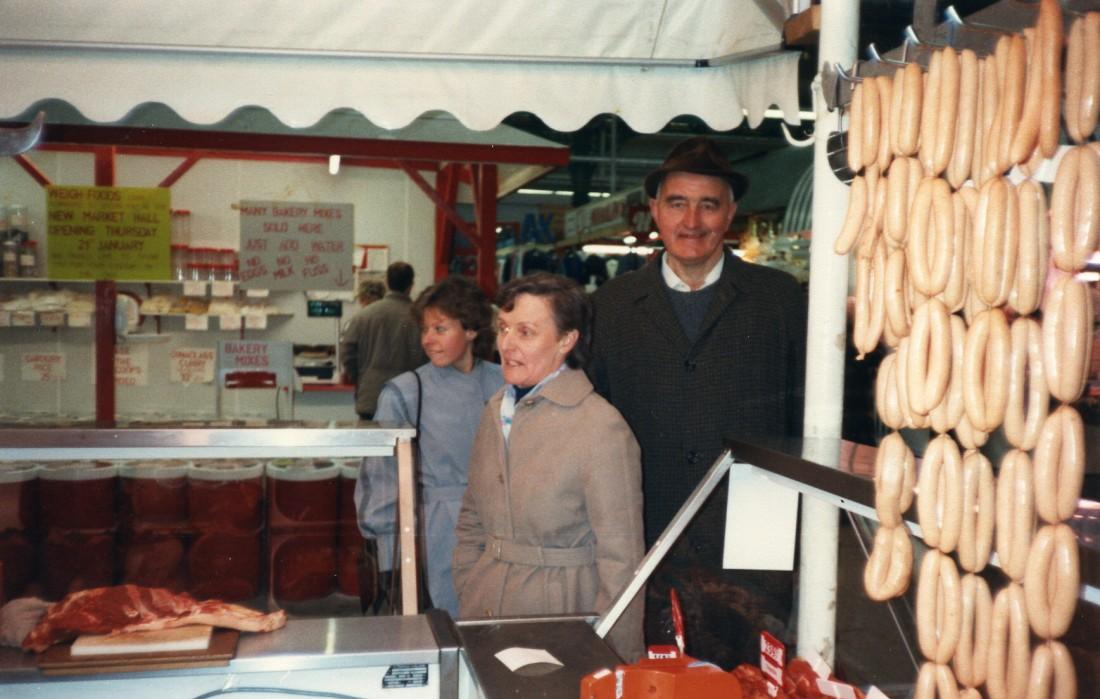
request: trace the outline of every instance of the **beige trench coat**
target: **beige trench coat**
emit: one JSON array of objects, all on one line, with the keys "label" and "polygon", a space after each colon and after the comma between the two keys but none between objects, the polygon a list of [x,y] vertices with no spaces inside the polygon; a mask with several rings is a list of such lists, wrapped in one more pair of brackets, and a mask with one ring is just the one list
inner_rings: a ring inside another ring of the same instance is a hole
[{"label": "beige trench coat", "polygon": [[[639,445],[621,415],[596,392],[582,370],[566,369],[532,396],[521,399],[516,407],[508,445],[504,443],[500,417],[503,389],[492,397],[483,412],[470,460],[469,481],[457,523],[453,572],[462,618],[559,613],[606,612],[620,591],[625,588],[644,553]],[[634,661],[642,654],[642,598],[638,596],[610,633],[608,640],[625,660]]]}]

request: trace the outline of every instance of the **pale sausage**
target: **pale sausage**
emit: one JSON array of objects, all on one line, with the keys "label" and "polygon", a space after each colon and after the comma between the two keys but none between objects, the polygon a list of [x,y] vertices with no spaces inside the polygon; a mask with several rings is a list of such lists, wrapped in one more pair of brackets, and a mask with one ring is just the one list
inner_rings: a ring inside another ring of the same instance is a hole
[{"label": "pale sausage", "polygon": [[1062,405],[1048,416],[1042,425],[1033,457],[1035,506],[1036,513],[1044,521],[1053,524],[1071,519],[1076,512],[1084,481],[1085,459],[1085,432],[1083,420],[1077,410],[1068,405]]},{"label": "pale sausage", "polygon": [[979,687],[986,682],[992,618],[992,597],[987,583],[982,577],[969,573],[961,578],[961,613],[960,638],[957,646],[953,664],[956,676],[961,684],[967,687]]},{"label": "pale sausage", "polygon": [[928,545],[946,553],[954,551],[958,543],[963,519],[963,494],[962,459],[956,444],[948,434],[941,434],[929,442],[923,457],[918,477],[917,513],[923,539]]},{"label": "pale sausage", "polygon": [[1009,353],[1008,392],[1004,424],[1004,430],[1007,441],[1014,447],[1027,451],[1034,449],[1039,439],[1039,434],[1049,411],[1049,391],[1043,367],[1041,329],[1039,323],[1032,318],[1021,317],[1013,321],[1010,331],[1010,349]]},{"label": "pale sausage", "polygon": [[991,465],[988,459],[977,450],[968,450],[962,459],[962,516],[958,547],[959,564],[962,569],[972,573],[982,570],[988,562],[992,551],[995,516],[995,483]]},{"label": "pale sausage", "polygon": [[997,477],[995,538],[1000,567],[1009,578],[1017,582],[1023,579],[1035,524],[1034,497],[1031,459],[1026,452],[1013,448],[1003,456]]}]

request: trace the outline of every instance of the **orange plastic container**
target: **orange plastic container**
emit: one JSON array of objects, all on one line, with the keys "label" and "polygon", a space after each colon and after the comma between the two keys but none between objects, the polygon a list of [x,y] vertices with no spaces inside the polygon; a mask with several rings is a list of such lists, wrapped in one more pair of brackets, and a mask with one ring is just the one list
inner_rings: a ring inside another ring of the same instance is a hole
[{"label": "orange plastic container", "polygon": [[601,669],[582,678],[580,690],[581,699],[714,699],[742,699],[741,683],[733,676],[713,664],[682,655],[675,646],[654,646],[649,649],[649,656],[632,665],[618,665],[614,670]]}]

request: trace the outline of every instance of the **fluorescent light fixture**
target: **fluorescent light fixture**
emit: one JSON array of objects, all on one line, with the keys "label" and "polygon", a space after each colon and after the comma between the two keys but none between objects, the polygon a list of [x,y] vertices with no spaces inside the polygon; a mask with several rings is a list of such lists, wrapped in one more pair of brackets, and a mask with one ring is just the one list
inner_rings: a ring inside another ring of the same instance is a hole
[{"label": "fluorescent light fixture", "polygon": [[587,244],[581,247],[585,253],[592,254],[623,255],[633,252],[643,256],[647,256],[654,251],[654,248],[647,246],[639,246],[608,244]]},{"label": "fluorescent light fixture", "polygon": [[[521,188],[516,190],[517,194],[541,196],[551,196],[572,197],[574,193],[572,190],[553,190],[530,188]],[[604,192],[588,192],[589,198],[608,198],[612,194]]]},{"label": "fluorescent light fixture", "polygon": [[341,162],[341,156],[338,154],[333,154],[329,156],[328,169],[330,175],[335,175],[339,173]]},{"label": "fluorescent light fixture", "polygon": [[[781,119],[785,119],[785,115],[781,109],[775,108],[769,108],[764,111],[763,118]],[[803,121],[816,121],[816,114],[814,111],[800,110],[798,113],[798,118]],[[748,109],[743,109],[743,115],[748,116]]]}]

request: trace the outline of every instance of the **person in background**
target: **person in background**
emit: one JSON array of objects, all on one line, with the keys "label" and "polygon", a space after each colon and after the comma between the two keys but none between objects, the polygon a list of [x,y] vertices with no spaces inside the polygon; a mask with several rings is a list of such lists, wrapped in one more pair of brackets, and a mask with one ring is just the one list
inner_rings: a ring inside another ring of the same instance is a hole
[{"label": "person in background", "polygon": [[[488,400],[504,384],[500,366],[490,361],[494,336],[492,325],[493,313],[490,301],[474,282],[464,277],[451,276],[421,292],[411,309],[420,327],[420,342],[430,361],[415,370],[398,375],[382,386],[375,419],[418,425],[420,503],[418,517],[425,533],[427,586],[432,605],[457,616],[458,604],[450,568],[455,544],[455,525],[467,481],[468,461],[480,415]],[[383,572],[392,570],[398,482],[394,457],[371,457],[364,459],[354,495],[362,534],[369,540],[377,540],[378,569]]]},{"label": "person in background", "polygon": [[357,312],[348,324],[341,340],[341,354],[344,372],[349,382],[355,385],[355,407],[360,418],[366,420],[373,419],[379,394],[384,383],[395,376],[418,366],[426,360],[420,345],[418,329],[410,313],[411,299],[409,295],[414,279],[414,269],[406,262],[394,262],[386,270],[386,283],[388,291],[382,299],[371,303]]},{"label": "person in background", "polygon": [[[620,414],[595,392],[581,368],[588,357],[590,307],[583,289],[571,279],[543,272],[515,279],[502,287],[498,295],[497,341],[506,386],[494,395],[482,414],[470,460],[469,481],[457,523],[454,574],[461,618],[591,612],[604,614],[629,582],[643,552],[640,456],[637,442]],[[625,660],[634,661],[642,652],[640,595],[609,633],[609,642]]]},{"label": "person in background", "polygon": [[375,301],[381,300],[384,296],[386,291],[385,285],[381,282],[373,280],[364,280],[360,285],[357,296],[357,300],[361,308],[365,308]]},{"label": "person in background", "polygon": [[[641,443],[647,544],[651,547],[720,455],[725,437],[759,438],[801,434],[805,357],[806,316],[804,294],[793,276],[741,261],[723,243],[748,184],[710,139],[696,136],[675,146],[660,167],[645,178],[644,186],[665,253],[639,270],[612,278],[594,293],[593,361],[588,371],[596,390],[621,412]],[[726,497],[725,481],[695,517],[650,581],[646,607],[646,637],[649,644],[670,642],[669,587],[676,588],[684,609],[689,654],[726,668],[757,660],[759,631],[765,628],[783,638],[791,607],[791,574],[722,569]]]}]

